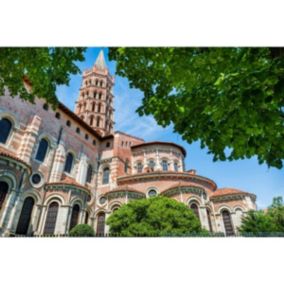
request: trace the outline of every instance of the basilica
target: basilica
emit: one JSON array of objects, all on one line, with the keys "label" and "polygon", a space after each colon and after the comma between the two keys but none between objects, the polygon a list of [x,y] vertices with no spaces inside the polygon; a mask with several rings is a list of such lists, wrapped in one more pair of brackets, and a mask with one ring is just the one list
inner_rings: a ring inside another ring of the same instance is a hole
[{"label": "basilica", "polygon": [[28,236],[57,235],[67,235],[76,224],[90,224],[98,235],[106,235],[109,229],[106,223],[108,216],[122,205],[136,199],[147,198],[158,195],[167,196],[185,204],[194,212],[199,219],[203,228],[213,232],[222,232],[228,236],[236,235],[243,216],[249,210],[256,209],[256,196],[251,193],[231,188],[218,188],[217,184],[209,178],[201,176],[194,170],[186,170],[184,160],[187,154],[184,148],[174,143],[154,141],[149,142],[120,131],[114,131],[114,96],[113,92],[114,78],[110,73],[105,62],[103,51],[101,51],[92,67],[82,73],[82,82],[76,103],[74,112],[60,102],[55,110],[43,100],[37,98],[34,105],[22,100],[18,97],[11,98],[8,91],[0,97],[0,236],[24,235]]}]

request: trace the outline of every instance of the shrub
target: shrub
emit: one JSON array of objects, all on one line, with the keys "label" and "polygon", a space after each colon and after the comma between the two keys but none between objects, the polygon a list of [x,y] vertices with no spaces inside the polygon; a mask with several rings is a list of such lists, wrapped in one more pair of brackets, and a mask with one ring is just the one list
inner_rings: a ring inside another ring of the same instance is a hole
[{"label": "shrub", "polygon": [[172,199],[165,197],[160,196],[147,199],[143,199],[132,201],[127,204],[123,205],[117,210],[107,219],[107,223],[110,227],[110,234],[117,234],[121,236],[139,236],[143,237],[174,236],[186,236],[203,233],[205,235],[204,230],[202,230],[200,222],[193,212],[184,204]]},{"label": "shrub", "polygon": [[70,235],[72,237],[93,237],[95,235],[94,230],[92,227],[86,224],[79,224],[70,230],[69,236]]}]

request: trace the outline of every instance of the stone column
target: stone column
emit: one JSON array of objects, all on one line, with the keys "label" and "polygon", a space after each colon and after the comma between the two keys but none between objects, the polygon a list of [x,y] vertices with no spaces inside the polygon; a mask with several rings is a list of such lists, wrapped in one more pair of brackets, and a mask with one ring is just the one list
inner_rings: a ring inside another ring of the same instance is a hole
[{"label": "stone column", "polygon": [[2,229],[3,234],[4,232],[4,236],[8,236],[9,234],[8,226],[10,219],[11,212],[15,203],[17,198],[17,194],[15,189],[14,188],[9,192],[9,196],[6,203],[4,208],[1,210],[3,210],[2,217],[0,221],[0,226]]},{"label": "stone column", "polygon": [[40,215],[41,211],[41,205],[38,203],[39,204],[35,204],[33,210],[31,218],[29,233],[34,232],[32,233],[36,234],[38,229],[37,227],[39,223],[38,223],[41,213]]},{"label": "stone column", "polygon": [[70,211],[71,213],[70,206],[68,205],[61,205],[59,208],[59,212],[58,212],[56,224],[55,229],[55,234],[67,234],[68,232],[69,227]]},{"label": "stone column", "polygon": [[20,198],[18,197],[16,201],[15,202],[14,206],[12,208],[10,213],[10,217],[8,222],[7,229],[10,232],[15,232],[16,230],[20,215],[24,201]]},{"label": "stone column", "polygon": [[156,170],[161,170],[161,164],[159,163],[161,163],[159,155],[159,151],[160,150],[156,149]]},{"label": "stone column", "polygon": [[42,205],[41,208],[41,212],[39,218],[40,219],[37,230],[35,231],[35,235],[42,235],[44,230],[45,218],[46,220],[47,207],[46,205]]},{"label": "stone column", "polygon": [[206,206],[202,206],[202,204],[199,208],[200,218],[201,223],[202,227],[203,227],[207,230],[210,231],[208,219],[206,210]]}]

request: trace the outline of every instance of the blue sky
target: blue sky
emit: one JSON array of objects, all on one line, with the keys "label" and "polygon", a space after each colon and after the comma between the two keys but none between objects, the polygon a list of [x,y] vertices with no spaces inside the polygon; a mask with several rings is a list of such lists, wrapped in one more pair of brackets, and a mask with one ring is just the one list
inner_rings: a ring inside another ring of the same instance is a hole
[{"label": "blue sky", "polygon": [[[181,136],[173,131],[172,126],[165,128],[158,126],[152,116],[147,116],[139,117],[135,111],[139,106],[143,96],[142,92],[136,89],[130,89],[127,79],[115,76],[114,96],[115,118],[115,130],[119,130],[142,138],[146,141],[167,141],[177,143],[183,146],[187,150],[186,165],[186,169],[196,169],[198,174],[213,179],[217,184],[219,188],[224,187],[231,187],[251,192],[257,195],[257,202],[258,208],[264,208],[270,205],[274,196],[283,196],[284,188],[284,169],[280,170],[272,168],[269,168],[265,165],[259,165],[256,158],[249,159],[230,162],[213,162],[212,155],[207,154],[207,149],[201,149],[198,142],[190,144],[182,140]],[[71,76],[70,86],[59,86],[57,90],[57,95],[61,102],[62,102],[72,110],[74,110],[74,104],[77,99],[81,82],[81,75]],[[92,67],[101,48],[88,48],[85,54],[85,61],[78,63],[79,68],[82,70]],[[109,62],[107,54],[109,49],[103,48],[107,64],[109,67],[111,74],[115,75],[115,62]]]}]

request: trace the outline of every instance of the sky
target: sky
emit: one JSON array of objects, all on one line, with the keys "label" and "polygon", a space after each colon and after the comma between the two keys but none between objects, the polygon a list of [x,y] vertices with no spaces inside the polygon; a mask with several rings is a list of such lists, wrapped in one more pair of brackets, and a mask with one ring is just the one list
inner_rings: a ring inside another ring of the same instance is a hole
[{"label": "sky", "polygon": [[[115,122],[115,130],[125,132],[129,134],[143,138],[146,142],[153,141],[160,141],[177,143],[185,148],[187,152],[185,160],[186,169],[195,169],[198,175],[204,176],[214,180],[219,188],[227,187],[231,188],[235,188],[253,193],[257,195],[257,205],[260,210],[267,207],[271,204],[273,196],[284,196],[284,169],[268,168],[265,164],[259,165],[256,158],[233,161],[221,161],[213,162],[213,155],[207,153],[206,148],[201,150],[199,142],[195,142],[190,144],[183,140],[179,134],[173,132],[173,127],[171,126],[165,128],[158,126],[152,116],[146,116],[140,117],[135,111],[140,105],[144,94],[139,90],[130,88],[127,79],[115,75],[115,61],[108,61],[108,48],[88,48],[85,53],[85,61],[76,63],[81,70],[92,68],[100,50],[104,49],[105,58],[111,74],[115,76],[114,94]],[[60,101],[72,110],[74,110],[74,106],[78,96],[81,83],[81,74],[73,76],[72,74],[69,86],[59,86],[57,89],[57,95]]]}]

